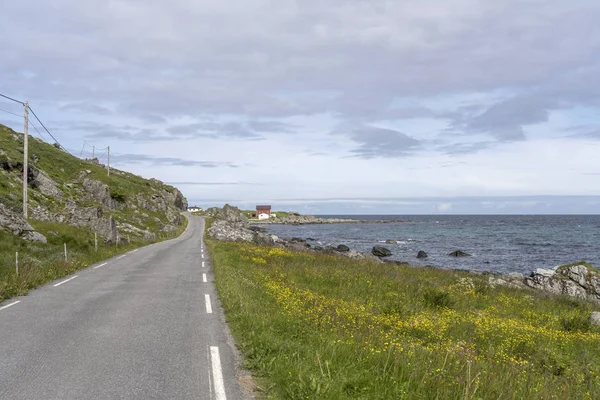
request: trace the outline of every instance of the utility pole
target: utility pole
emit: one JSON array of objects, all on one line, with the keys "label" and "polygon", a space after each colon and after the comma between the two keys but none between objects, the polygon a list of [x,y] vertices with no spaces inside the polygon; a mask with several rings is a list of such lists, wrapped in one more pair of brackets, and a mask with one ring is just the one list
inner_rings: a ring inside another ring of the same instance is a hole
[{"label": "utility pole", "polygon": [[95,145],[92,145],[92,160],[94,159],[95,155]]},{"label": "utility pole", "polygon": [[108,146],[108,150],[107,165],[107,175],[110,176],[110,146]]},{"label": "utility pole", "polygon": [[24,102],[24,151],[23,174],[23,215],[26,220],[28,217],[28,123],[29,111],[28,102]]}]

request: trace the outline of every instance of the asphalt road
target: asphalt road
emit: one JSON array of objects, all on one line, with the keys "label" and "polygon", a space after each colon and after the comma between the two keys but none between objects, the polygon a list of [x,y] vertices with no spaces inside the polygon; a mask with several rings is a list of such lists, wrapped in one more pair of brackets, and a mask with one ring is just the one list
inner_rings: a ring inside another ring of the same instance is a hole
[{"label": "asphalt road", "polygon": [[202,236],[205,221],[198,217],[190,217],[188,229],[177,239],[152,245],[97,264],[68,277],[45,285],[23,297],[11,299],[0,304],[0,399],[212,399],[221,400],[243,398],[237,377],[235,353],[220,308],[213,281],[210,261],[203,249]]}]

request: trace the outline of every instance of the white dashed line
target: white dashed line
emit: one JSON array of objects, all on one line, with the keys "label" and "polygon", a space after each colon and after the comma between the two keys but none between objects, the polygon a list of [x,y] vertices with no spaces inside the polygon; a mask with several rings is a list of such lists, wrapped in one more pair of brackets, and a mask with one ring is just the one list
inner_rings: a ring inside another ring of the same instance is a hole
[{"label": "white dashed line", "polygon": [[125,257],[126,257],[126,253],[125,255],[120,255],[122,256],[117,257],[117,260],[121,259]]},{"label": "white dashed line", "polygon": [[104,263],[102,264],[101,264],[97,266],[93,267],[93,269],[97,269],[102,267],[108,264],[109,263]]},{"label": "white dashed line", "polygon": [[0,311],[8,308],[21,302],[19,301],[15,301],[5,306],[0,307]]},{"label": "white dashed line", "polygon": [[211,304],[210,295],[209,294],[205,294],[205,296],[206,310],[208,314],[212,314],[212,308]]},{"label": "white dashed line", "polygon": [[206,283],[207,281],[207,277],[205,273],[203,273],[203,282]]},{"label": "white dashed line", "polygon": [[131,252],[134,253],[138,252],[139,249],[136,249]]},{"label": "white dashed line", "polygon": [[211,346],[210,349],[213,379],[215,399],[218,400],[226,400],[225,390],[220,357],[219,352],[219,348],[215,346]]},{"label": "white dashed line", "polygon": [[205,263],[206,262],[202,261],[202,268],[205,268]]},{"label": "white dashed line", "polygon": [[202,258],[204,258],[204,254],[202,252],[201,257]]},{"label": "white dashed line", "polygon": [[56,284],[52,286],[57,287],[74,279],[78,277],[78,275],[76,275],[72,277]]}]

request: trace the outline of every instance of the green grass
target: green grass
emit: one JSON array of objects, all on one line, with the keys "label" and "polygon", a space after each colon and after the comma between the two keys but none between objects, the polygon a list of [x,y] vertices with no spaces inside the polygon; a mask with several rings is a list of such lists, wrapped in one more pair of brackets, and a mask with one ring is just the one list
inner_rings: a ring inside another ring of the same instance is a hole
[{"label": "green grass", "polygon": [[595,306],[572,298],[552,297],[541,292],[489,286],[483,277],[462,272],[359,261],[324,254],[298,253],[247,244],[215,242],[207,238],[219,293],[233,335],[265,398],[288,399],[600,399],[600,330],[587,322]]},{"label": "green grass", "polygon": [[[148,244],[177,237],[187,228],[187,218],[183,217],[182,223],[177,232],[160,234],[154,242],[134,241],[117,245],[113,244],[105,244],[102,239],[98,237],[98,252],[95,251],[94,240],[94,234],[89,228],[80,228],[58,223],[35,221],[30,221],[33,227],[48,238],[48,243],[34,243],[28,242],[6,232],[0,231],[0,302],[11,297],[25,295],[30,290],[47,282],[63,277],[97,262]],[[16,274],[15,261],[15,252],[19,252],[19,275]],[[64,258],[64,246],[66,242],[68,255],[66,262]]]}]

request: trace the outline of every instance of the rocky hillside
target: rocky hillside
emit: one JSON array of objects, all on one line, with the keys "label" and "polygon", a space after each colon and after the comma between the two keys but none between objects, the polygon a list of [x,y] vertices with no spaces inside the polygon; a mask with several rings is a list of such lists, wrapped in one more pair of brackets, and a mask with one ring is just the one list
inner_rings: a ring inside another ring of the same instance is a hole
[{"label": "rocky hillside", "polygon": [[[187,209],[187,201],[179,190],[154,179],[148,180],[127,172],[111,169],[109,177],[105,167],[94,160],[81,160],[54,146],[29,136],[29,185],[29,220],[35,220],[62,223],[78,227],[89,227],[108,243],[118,240],[153,240],[157,232],[174,232],[181,223],[180,212]],[[21,237],[26,240],[43,242],[47,239],[36,231],[22,217],[23,135],[0,124],[0,229]]]}]

